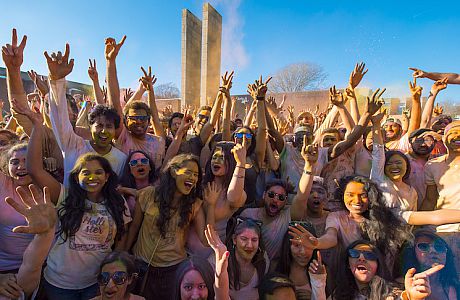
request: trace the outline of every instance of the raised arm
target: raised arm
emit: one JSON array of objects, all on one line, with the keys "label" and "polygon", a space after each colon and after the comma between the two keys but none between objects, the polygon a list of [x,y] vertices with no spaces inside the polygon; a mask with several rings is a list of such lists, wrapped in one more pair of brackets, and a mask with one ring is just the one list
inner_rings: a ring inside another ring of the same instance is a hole
[{"label": "raised arm", "polygon": [[[126,34],[117,45],[115,39],[111,38],[107,38],[105,41],[105,53],[107,72],[107,101],[108,105],[116,109],[121,119],[123,119],[123,113],[120,101],[120,91],[117,74],[116,62],[116,58],[118,54],[120,49],[123,45],[126,38]],[[120,126],[117,130],[116,137],[120,134],[123,128],[123,122],[121,122]]]},{"label": "raised arm", "polygon": [[250,126],[252,123],[256,109],[257,103],[257,101],[253,101],[245,117],[244,124],[244,126]]},{"label": "raised arm", "polygon": [[166,137],[163,126],[161,124],[155,99],[154,88],[153,86],[157,80],[151,71],[150,65],[147,73],[142,66],[141,69],[144,75],[140,80],[144,87],[144,89],[148,91],[148,100],[151,114],[152,118],[152,123],[155,135],[162,137],[164,140]]},{"label": "raised arm", "polygon": [[92,82],[94,96],[97,104],[105,104],[104,98],[99,82],[98,73],[95,60],[94,58],[92,62],[89,58],[89,63],[88,74]]},{"label": "raised arm", "polygon": [[329,159],[334,159],[345,152],[348,149],[354,145],[362,136],[369,121],[374,114],[380,109],[384,102],[381,98],[382,94],[386,91],[384,88],[381,92],[378,88],[372,96],[372,98],[367,97],[367,101],[366,103],[365,110],[361,116],[358,123],[344,141],[337,143],[334,147],[329,149]]},{"label": "raised arm", "polygon": [[307,145],[306,135],[304,137],[303,144],[301,154],[305,161],[304,169],[298,185],[298,189],[297,193],[294,198],[292,204],[290,208],[291,220],[300,220],[303,216],[307,208],[307,203],[308,199],[311,189],[314,175],[313,172],[314,166],[318,158],[318,145]]},{"label": "raised arm", "polygon": [[345,127],[347,130],[347,132],[351,132],[355,125],[355,124],[352,117],[346,108],[345,104],[346,102],[346,96],[345,99],[343,93],[340,92],[336,90],[335,86],[334,86],[330,88],[329,92],[330,102],[337,107],[338,110],[342,121],[344,123]]},{"label": "raised arm", "polygon": [[[265,108],[265,118],[267,125],[268,132],[275,140],[275,146],[278,153],[281,153],[284,147],[284,138],[276,128],[273,121],[272,116],[268,109],[268,105],[266,105]],[[290,109],[288,106],[288,110]]]},{"label": "raised arm", "polygon": [[435,81],[440,80],[447,77],[448,79],[447,83],[450,84],[460,84],[460,75],[455,73],[442,73],[430,72],[426,72],[420,69],[414,68],[408,68],[413,71],[413,77],[418,78],[427,78]]},{"label": "raised arm", "polygon": [[239,208],[243,206],[247,198],[246,192],[244,190],[245,175],[245,171],[247,147],[247,140],[245,136],[243,136],[243,144],[236,144],[231,151],[235,159],[236,163],[235,169],[227,191],[227,200],[231,208]]},{"label": "raised arm", "polygon": [[208,224],[205,231],[205,235],[209,245],[214,251],[215,255],[215,279],[214,284],[215,296],[215,300],[226,300],[230,299],[229,290],[229,279],[227,267],[228,267],[228,261],[229,253],[224,243],[220,240],[219,236],[212,226]]},{"label": "raised arm", "polygon": [[231,98],[230,94],[230,90],[232,86],[232,83],[234,71],[229,74],[226,72],[222,77],[222,86],[220,87],[220,91],[222,94],[224,103],[223,107],[222,128],[222,141],[231,141],[231,131],[230,127],[231,123],[231,110],[234,105]]},{"label": "raised arm", "polygon": [[414,78],[414,82],[413,84],[410,80],[409,83],[409,87],[411,92],[412,98],[411,117],[409,121],[409,125],[407,133],[407,135],[409,135],[414,131],[419,128],[420,128],[421,118],[421,101],[422,87],[418,86],[417,87],[416,78]]},{"label": "raised arm", "polygon": [[372,155],[372,164],[370,178],[372,180],[375,182],[380,182],[384,179],[385,155],[384,144],[381,126],[381,122],[386,112],[382,112],[377,115],[371,117],[372,121],[372,132],[373,136]]},{"label": "raised arm", "polygon": [[353,119],[354,123],[358,122],[360,117],[357,102],[355,91],[356,86],[357,87],[368,70],[364,70],[365,68],[365,63],[361,62],[362,63],[357,63],[354,69],[350,75],[349,82],[349,84],[346,90],[346,94],[350,102],[350,112]]},{"label": "raised arm", "polygon": [[447,78],[442,78],[444,79],[436,81],[433,85],[432,85],[428,100],[427,101],[424,107],[421,118],[420,128],[429,128],[431,125],[431,120],[433,112],[434,104],[436,98],[439,92],[447,87]]},{"label": "raised arm", "polygon": [[289,226],[289,233],[292,237],[291,242],[298,244],[300,244],[305,247],[311,249],[328,249],[334,247],[338,244],[338,233],[336,228],[331,227],[327,228],[325,234],[318,238],[314,237],[309,231],[299,224],[295,224],[295,226]]},{"label": "raised arm", "polygon": [[169,146],[165,154],[162,167],[168,163],[171,158],[175,156],[178,152],[183,139],[191,125],[192,125],[194,121],[193,120],[187,123],[188,110],[187,112],[186,110],[183,119],[182,117],[181,123],[174,137],[172,142]]},{"label": "raised arm", "polygon": [[143,220],[144,214],[142,210],[139,202],[137,198],[134,211],[132,222],[130,223],[128,232],[125,244],[123,250],[128,251],[130,251],[136,240],[137,240],[139,231],[141,227]]}]

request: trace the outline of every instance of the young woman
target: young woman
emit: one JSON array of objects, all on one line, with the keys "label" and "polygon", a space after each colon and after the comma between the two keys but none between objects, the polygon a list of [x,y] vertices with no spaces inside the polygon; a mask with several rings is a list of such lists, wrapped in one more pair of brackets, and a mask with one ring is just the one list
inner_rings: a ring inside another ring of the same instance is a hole
[{"label": "young woman", "polygon": [[187,154],[181,154],[170,159],[160,173],[159,184],[155,186],[150,186],[140,191],[135,208],[133,223],[130,227],[126,249],[130,249],[134,243],[133,253],[144,262],[148,269],[141,288],[142,295],[149,299],[167,299],[172,295],[174,288],[174,277],[179,264],[187,258],[185,245],[187,231],[192,223],[201,242],[205,244],[204,230],[205,218],[202,206],[202,201],[199,197],[201,193],[201,172],[197,157]]},{"label": "young woman", "polygon": [[[445,265],[445,268],[436,274],[430,277],[430,282],[432,294],[436,295],[436,299],[442,300],[446,299],[458,299],[457,295],[460,295],[460,285],[456,270],[452,251],[446,242],[440,237],[433,232],[426,229],[419,229],[414,232],[414,244],[404,249],[402,257],[402,270],[404,275],[410,267],[421,271],[425,271],[437,265]],[[433,299],[429,297],[426,299]]]},{"label": "young woman", "polygon": [[98,276],[100,295],[90,300],[105,300],[109,299],[124,300],[141,300],[145,298],[135,295],[131,293],[134,283],[137,278],[138,273],[134,257],[123,251],[114,251],[105,257],[100,266],[100,270]]},{"label": "young woman", "polygon": [[325,291],[326,285],[326,268],[322,263],[319,251],[308,248],[301,244],[295,243],[290,241],[291,237],[288,231],[284,236],[280,259],[277,266],[277,272],[284,275],[288,276],[291,281],[295,284],[296,290],[296,296],[297,300],[308,300],[312,299],[317,300],[326,300],[326,295]]},{"label": "young woman", "polygon": [[129,154],[125,163],[120,180],[120,186],[118,187],[118,191],[126,196],[128,204],[131,214],[133,214],[137,196],[140,190],[150,185],[153,185],[156,179],[156,169],[154,163],[146,153],[140,150],[136,150]]},{"label": "young woman", "polygon": [[57,240],[49,254],[46,267],[44,271],[44,289],[49,299],[88,299],[97,295],[98,291],[97,278],[100,264],[111,251],[116,240],[120,245],[124,244],[122,238],[128,224],[131,220],[125,199],[116,190],[118,180],[108,160],[95,153],[87,153],[79,157],[70,173],[69,180],[69,188],[65,189],[56,179],[43,169],[43,165],[31,162],[41,161],[41,141],[43,130],[43,126],[38,114],[32,112],[31,117],[34,127],[31,137],[27,156],[30,175],[40,186],[49,188],[52,202],[56,204],[60,223]]},{"label": "young woman", "polygon": [[192,256],[181,263],[178,268],[175,275],[175,290],[173,296],[174,300],[218,300],[220,299],[215,297],[214,286],[214,270],[207,260],[194,256]]}]

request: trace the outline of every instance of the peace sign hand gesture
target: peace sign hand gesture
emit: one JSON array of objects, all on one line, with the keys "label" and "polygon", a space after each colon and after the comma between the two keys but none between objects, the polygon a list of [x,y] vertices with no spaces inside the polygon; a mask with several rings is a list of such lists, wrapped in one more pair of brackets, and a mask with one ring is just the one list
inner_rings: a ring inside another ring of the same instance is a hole
[{"label": "peace sign hand gesture", "polygon": [[248,84],[248,92],[252,97],[255,100],[260,100],[265,97],[266,93],[268,89],[268,84],[272,77],[268,77],[264,83],[262,80],[262,75],[260,75],[260,77],[257,81],[256,79],[254,84]]},{"label": "peace sign hand gesture", "polygon": [[11,44],[7,44],[2,47],[2,57],[5,64],[8,69],[14,68],[19,69],[23,62],[23,55],[24,49],[26,45],[27,40],[27,36],[24,35],[19,45],[16,43],[18,42],[16,29],[13,28],[12,33],[12,40]]},{"label": "peace sign hand gesture", "polygon": [[409,81],[409,85],[410,91],[413,97],[417,99],[420,99],[422,92],[423,88],[422,87],[417,85],[416,78],[418,77],[414,77],[414,82]]},{"label": "peace sign hand gesture", "polygon": [[156,83],[157,79],[156,77],[155,79],[155,75],[152,75],[151,66],[149,66],[148,70],[148,74],[142,66],[141,69],[144,74],[144,76],[139,79],[145,89],[152,92],[154,91],[153,86]]},{"label": "peace sign hand gesture", "polygon": [[381,92],[378,88],[373,94],[371,98],[367,97],[367,103],[366,101],[365,111],[371,116],[375,114],[381,107],[384,103],[384,99],[381,99],[382,94],[386,91],[385,87]]}]

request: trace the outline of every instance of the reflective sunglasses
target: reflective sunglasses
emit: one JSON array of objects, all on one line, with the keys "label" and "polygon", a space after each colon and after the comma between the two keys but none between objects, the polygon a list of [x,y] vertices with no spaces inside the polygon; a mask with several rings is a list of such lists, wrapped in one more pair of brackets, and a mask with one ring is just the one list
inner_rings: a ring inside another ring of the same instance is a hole
[{"label": "reflective sunglasses", "polygon": [[142,159],[132,160],[130,161],[129,164],[131,167],[137,166],[139,163],[143,165],[148,165],[149,163],[149,159],[147,158],[140,158]]},{"label": "reflective sunglasses", "polygon": [[378,260],[377,256],[374,252],[368,251],[362,251],[354,249],[349,249],[348,252],[349,257],[354,258],[359,258],[362,253],[363,257],[367,260],[377,261]]},{"label": "reflective sunglasses", "polygon": [[436,252],[441,253],[447,253],[447,247],[441,243],[437,242],[431,243],[425,243],[424,242],[416,244],[417,249],[421,251],[422,252],[426,253],[430,251],[430,249],[432,249]]},{"label": "reflective sunglasses", "polygon": [[272,199],[276,196],[279,201],[285,201],[287,198],[288,197],[284,194],[278,194],[272,191],[268,191],[267,193],[268,197]]},{"label": "reflective sunglasses", "polygon": [[126,272],[122,271],[118,271],[111,274],[108,272],[103,272],[99,274],[98,279],[98,284],[106,286],[109,282],[111,278],[115,284],[118,285],[122,285],[127,282],[128,278],[128,274]]},{"label": "reflective sunglasses", "polygon": [[145,122],[149,120],[151,118],[148,116],[127,116],[127,119],[133,121],[138,121]]},{"label": "reflective sunglasses", "polygon": [[242,139],[244,135],[245,137],[246,135],[246,139],[250,139],[252,138],[252,134],[250,133],[249,133],[237,132],[239,133],[235,133],[235,137],[238,139]]}]

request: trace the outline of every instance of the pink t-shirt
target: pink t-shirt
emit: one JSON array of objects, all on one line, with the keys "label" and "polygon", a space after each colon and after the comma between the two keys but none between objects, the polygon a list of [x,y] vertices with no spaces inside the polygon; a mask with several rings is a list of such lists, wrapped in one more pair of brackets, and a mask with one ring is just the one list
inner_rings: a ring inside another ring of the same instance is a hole
[{"label": "pink t-shirt", "polygon": [[160,168],[165,154],[165,140],[161,137],[160,137],[147,133],[146,134],[144,139],[139,139],[133,136],[124,126],[117,140],[116,141],[115,146],[128,156],[132,152],[138,150],[143,151],[148,154],[155,164],[155,168]]},{"label": "pink t-shirt", "polygon": [[362,238],[359,226],[357,222],[350,218],[348,211],[337,211],[329,214],[326,221],[326,232],[328,228],[335,228],[338,233],[338,238],[341,244],[344,249],[353,242]]},{"label": "pink t-shirt", "polygon": [[0,172],[0,252],[0,271],[5,271],[18,269],[22,262],[24,251],[35,236],[32,234],[13,233],[12,230],[15,226],[27,225],[27,223],[22,215],[17,212],[8,204],[3,200],[7,197],[13,198],[17,203],[21,203],[21,199],[15,190],[15,186],[12,178]]},{"label": "pink t-shirt", "polygon": [[404,153],[408,153],[410,151],[411,147],[409,140],[409,136],[406,132],[400,139],[395,141],[387,142],[385,145],[388,150],[398,150]]}]

